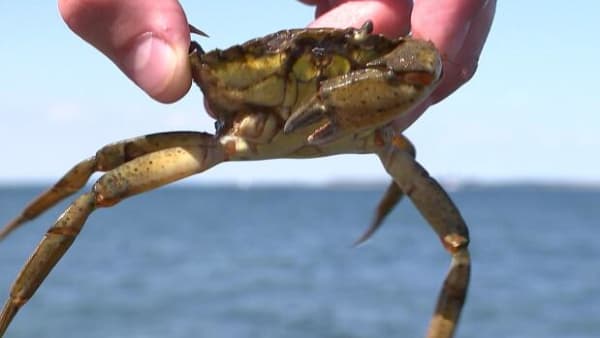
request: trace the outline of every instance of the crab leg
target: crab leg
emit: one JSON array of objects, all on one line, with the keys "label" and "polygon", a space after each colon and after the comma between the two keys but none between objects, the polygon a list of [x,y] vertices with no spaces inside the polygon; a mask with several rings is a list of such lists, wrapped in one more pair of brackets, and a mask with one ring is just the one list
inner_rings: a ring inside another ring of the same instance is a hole
[{"label": "crab leg", "polygon": [[443,189],[414,159],[409,152],[403,151],[405,138],[394,136],[391,144],[378,154],[386,169],[401,189],[410,199],[440,238],[443,245],[452,257],[450,268],[443,285],[433,317],[430,323],[427,335],[428,338],[448,338],[453,336],[467,292],[470,274],[470,261],[468,249],[469,236],[467,227],[457,208]]},{"label": "crab leg", "polygon": [[[19,273],[11,288],[10,295],[0,314],[0,337],[2,337],[8,325],[19,309],[29,300],[51,270],[70,246],[80,231],[87,218],[96,208],[112,206],[125,198],[172,182],[205,170],[225,160],[227,156],[220,142],[210,134],[197,133],[190,134],[185,145],[155,151],[128,161],[104,174],[94,185],[91,191],[82,195],[72,203],[47,232]],[[174,139],[178,140],[180,135],[174,135]]]},{"label": "crab leg", "polygon": [[[362,244],[372,236],[379,228],[387,216],[400,201],[403,198],[404,194],[396,182],[392,180],[378,205],[373,219],[369,227],[354,243],[355,246]],[[401,151],[405,152],[410,155],[414,159],[416,156],[416,151],[412,143],[404,135],[400,134],[397,138],[395,145],[401,149]]]},{"label": "crab leg", "polygon": [[108,171],[126,162],[143,155],[152,152],[176,146],[192,145],[197,142],[198,138],[203,138],[209,135],[195,132],[169,132],[142,136],[110,144],[101,149],[93,156],[78,163],[71,169],[52,187],[35,198],[23,211],[0,230],[0,240],[4,239],[10,233],[24,223],[35,218],[65,198],[76,192],[84,186],[92,174],[99,171]]},{"label": "crab leg", "polygon": [[393,180],[389,185],[384,195],[380,201],[378,205],[373,219],[369,227],[363,233],[354,243],[355,247],[363,243],[369,239],[379,228],[387,216],[393,209],[402,198],[404,194],[402,192],[396,183]]}]

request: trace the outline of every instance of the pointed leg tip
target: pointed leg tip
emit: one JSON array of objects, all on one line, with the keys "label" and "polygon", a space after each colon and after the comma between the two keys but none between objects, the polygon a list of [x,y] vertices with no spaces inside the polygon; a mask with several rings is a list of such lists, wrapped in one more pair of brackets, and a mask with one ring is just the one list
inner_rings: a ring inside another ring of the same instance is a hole
[{"label": "pointed leg tip", "polygon": [[13,220],[7,224],[1,229],[0,230],[0,241],[2,241],[3,240],[26,220],[21,217],[18,217]]},{"label": "pointed leg tip", "polygon": [[188,24],[190,32],[190,33],[199,35],[205,37],[209,37],[209,35],[204,32],[196,27],[190,24]]},{"label": "pointed leg tip", "polygon": [[361,236],[352,243],[352,247],[355,248],[356,248],[363,245],[369,238],[370,236],[361,235]]},{"label": "pointed leg tip", "polygon": [[368,227],[360,237],[355,240],[353,244],[353,247],[357,247],[363,244],[372,237],[372,236],[380,226],[381,224],[381,220],[377,220]]}]

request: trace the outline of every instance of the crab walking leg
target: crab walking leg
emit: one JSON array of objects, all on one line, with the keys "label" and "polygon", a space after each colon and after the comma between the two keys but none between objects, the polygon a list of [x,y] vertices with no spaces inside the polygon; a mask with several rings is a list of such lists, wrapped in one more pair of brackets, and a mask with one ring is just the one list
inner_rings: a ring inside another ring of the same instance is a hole
[{"label": "crab walking leg", "polygon": [[388,187],[384,195],[380,201],[375,212],[374,218],[370,225],[364,233],[354,242],[354,246],[358,246],[368,240],[379,228],[388,214],[389,214],[402,198],[404,194],[398,186],[395,181],[392,181]]},{"label": "crab walking leg", "polygon": [[378,154],[388,172],[394,179],[401,189],[410,199],[440,238],[444,246],[452,256],[450,267],[439,296],[436,308],[427,333],[427,338],[446,338],[453,337],[466,296],[470,274],[470,259],[467,247],[469,242],[468,229],[459,211],[441,186],[416,162],[412,156],[397,146],[397,144],[404,141],[395,136],[391,145]]},{"label": "crab walking leg", "polygon": [[99,171],[106,171],[111,170],[124,163],[145,154],[172,147],[198,144],[199,140],[206,138],[210,134],[195,132],[168,132],[142,136],[110,144],[103,147],[93,156],[78,163],[71,169],[52,187],[35,198],[23,211],[0,230],[0,240],[24,223],[35,218],[62,200],[81,189],[87,182],[92,174]]},{"label": "crab walking leg", "polygon": [[94,193],[86,193],[78,198],[58,219],[54,225],[50,228],[44,237],[19,273],[11,288],[9,298],[5,303],[0,316],[0,337],[3,336],[8,326],[18,311],[31,297],[48,274],[52,268],[58,261],[70,246],[81,229],[87,217],[95,208]]},{"label": "crab walking leg", "polygon": [[88,216],[98,207],[108,207],[127,197],[158,187],[205,170],[225,160],[226,156],[224,149],[217,140],[207,134],[201,145],[170,148],[147,154],[125,163],[103,175],[95,184],[91,192],[85,193],[72,203],[47,232],[19,273],[11,288],[10,295],[0,314],[0,337],[2,337],[10,322],[20,308],[30,299],[46,277],[70,246],[80,231]]},{"label": "crab walking leg", "polygon": [[[354,243],[355,246],[362,244],[372,236],[379,228],[387,216],[400,201],[403,198],[404,194],[396,182],[392,180],[377,207],[373,220],[368,228]],[[402,149],[402,151],[406,152],[414,159],[416,155],[416,151],[412,143],[405,136],[400,134],[396,139],[395,146]],[[380,135],[379,133],[374,135]]]}]

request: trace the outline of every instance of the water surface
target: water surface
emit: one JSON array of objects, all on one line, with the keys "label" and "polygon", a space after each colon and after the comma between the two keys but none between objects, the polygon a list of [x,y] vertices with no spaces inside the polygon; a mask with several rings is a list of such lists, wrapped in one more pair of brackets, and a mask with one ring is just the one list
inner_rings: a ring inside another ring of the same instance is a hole
[{"label": "water surface", "polygon": [[[277,188],[176,187],[139,196],[93,214],[78,239],[33,298],[18,314],[5,337],[212,337],[423,337],[449,260],[436,237],[409,202],[402,203],[368,244],[354,249],[351,245],[368,224],[383,187]],[[451,193],[471,228],[473,266],[472,284],[457,337],[600,337],[600,189],[517,185],[494,187],[464,187]],[[0,288],[5,295],[17,272],[47,228],[61,211],[64,204],[21,229],[0,244]],[[12,218],[42,187],[0,188],[0,224]]]}]

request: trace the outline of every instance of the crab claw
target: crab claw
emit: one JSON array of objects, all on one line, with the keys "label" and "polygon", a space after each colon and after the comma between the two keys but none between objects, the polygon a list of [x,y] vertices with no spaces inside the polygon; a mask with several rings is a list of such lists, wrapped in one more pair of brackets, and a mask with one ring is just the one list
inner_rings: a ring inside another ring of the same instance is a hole
[{"label": "crab claw", "polygon": [[338,125],[333,118],[333,115],[317,96],[315,96],[304,105],[293,112],[287,120],[284,126],[284,133],[287,134],[291,133],[299,129],[310,126],[322,120],[326,121],[311,133],[307,138],[307,143],[314,145],[319,145],[330,142],[336,138],[340,129]]},{"label": "crab claw", "polygon": [[337,124],[332,121],[328,121],[317,129],[310,135],[307,138],[308,144],[315,145],[320,145],[328,143],[336,139],[339,133],[339,129]]},{"label": "crab claw", "polygon": [[324,105],[318,103],[316,97],[313,97],[309,102],[293,112],[287,120],[284,126],[283,130],[285,134],[288,134],[317,122],[323,118],[327,110]]}]

